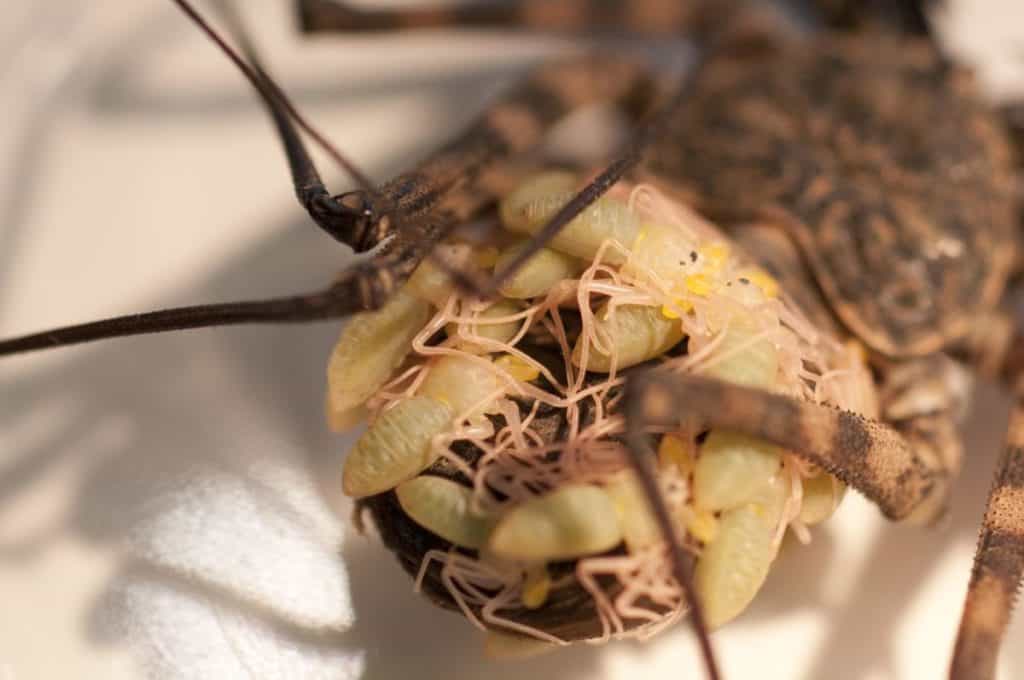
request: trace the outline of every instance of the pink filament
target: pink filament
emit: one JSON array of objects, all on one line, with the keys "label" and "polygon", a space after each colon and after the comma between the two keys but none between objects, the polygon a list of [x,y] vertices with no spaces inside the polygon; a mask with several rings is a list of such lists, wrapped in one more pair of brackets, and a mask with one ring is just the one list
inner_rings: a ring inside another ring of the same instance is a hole
[{"label": "pink filament", "polygon": [[[456,417],[452,429],[434,440],[435,451],[471,480],[473,509],[496,513],[569,483],[605,484],[629,465],[620,438],[626,428],[622,415],[613,412],[622,394],[609,394],[625,382],[618,374],[618,350],[595,322],[595,307],[606,304],[609,315],[622,305],[643,305],[677,310],[683,332],[691,338],[690,355],[665,361],[674,371],[701,371],[768,339],[780,350],[779,389],[801,399],[845,406],[868,412],[873,402],[867,372],[849,349],[816,328],[785,295],[749,308],[720,290],[687,298],[691,311],[684,314],[670,294],[673,285],[635,259],[627,246],[607,239],[579,277],[552,287],[546,296],[525,302],[519,312],[489,318],[481,316],[491,305],[455,292],[412,342],[413,363],[386,384],[367,404],[376,415],[417,393],[429,370],[431,360],[444,356],[458,357],[494,372],[502,387]],[[685,610],[681,591],[672,578],[664,542],[625,555],[588,557],[577,562],[575,578],[593,597],[603,631],[597,642],[624,635],[644,637],[675,621]],[[458,607],[478,627],[496,626],[560,645],[564,640],[501,616],[499,611],[519,606],[525,575],[523,565],[498,564],[458,553],[432,550],[425,555],[416,583],[418,590],[431,562],[441,563],[441,579]],[[628,193],[629,206],[640,214],[680,229],[680,236],[696,243],[725,240],[714,228],[690,210],[669,200],[649,185],[638,185]],[[819,471],[791,454],[784,455],[781,481],[791,486],[775,538],[776,545],[790,526],[803,541],[809,534],[799,519],[803,479]],[[517,346],[534,326],[542,327],[556,342],[563,356],[565,382]],[[726,332],[711,325],[711,312],[718,317],[752,314],[764,327],[736,347],[718,352]],[[563,410],[568,433],[564,442],[546,443],[534,426],[541,405]],[[488,356],[506,353],[544,377],[550,389],[516,379]],[[687,480],[669,475],[662,481],[667,499],[675,512],[685,515],[689,496]],[[581,319],[577,362],[560,308],[572,303]],[[596,375],[580,370],[594,350],[610,358],[610,372],[584,387]],[[450,450],[454,441],[468,441],[481,451],[475,469]],[[481,337],[481,328],[521,321],[510,341]],[[615,577],[621,591],[612,599],[596,580],[602,575]],[[722,278],[731,280],[745,262],[734,256],[725,263]],[[631,274],[606,261],[612,252],[624,256]],[[525,397],[533,402],[525,416],[508,396]],[[454,326],[455,331],[438,344],[427,344],[440,330]],[[582,426],[581,404],[589,399],[592,422]],[[501,414],[505,424],[499,427],[480,415],[484,412]],[[691,439],[696,433],[680,432],[679,436]]]}]

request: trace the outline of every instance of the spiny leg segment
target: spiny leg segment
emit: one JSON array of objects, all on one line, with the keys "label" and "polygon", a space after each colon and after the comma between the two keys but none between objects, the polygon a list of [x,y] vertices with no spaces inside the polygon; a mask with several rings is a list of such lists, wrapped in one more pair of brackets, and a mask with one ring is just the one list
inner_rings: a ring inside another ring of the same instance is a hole
[{"label": "spiny leg segment", "polygon": [[659,487],[653,466],[654,454],[647,430],[650,425],[679,426],[682,418],[699,430],[722,428],[756,437],[787,449],[827,471],[873,500],[890,519],[917,517],[926,520],[942,509],[950,471],[930,448],[884,424],[853,413],[706,377],[652,368],[627,379],[625,402],[626,438],[632,462],[669,548],[674,577],[683,586],[702,645],[708,641],[701,604],[693,582],[693,561],[681,541]]},{"label": "spiny leg segment", "polygon": [[944,495],[948,471],[939,459],[908,437],[882,422],[830,406],[797,400],[792,397],[729,383],[713,378],[655,369],[636,376],[629,385],[628,428],[636,442],[643,426],[655,424],[677,426],[681,418],[693,418],[701,428],[724,428],[762,439],[787,449],[821,468],[859,491],[876,504],[887,517],[896,520],[909,518],[922,506],[940,508],[942,503],[932,503],[935,494]]}]

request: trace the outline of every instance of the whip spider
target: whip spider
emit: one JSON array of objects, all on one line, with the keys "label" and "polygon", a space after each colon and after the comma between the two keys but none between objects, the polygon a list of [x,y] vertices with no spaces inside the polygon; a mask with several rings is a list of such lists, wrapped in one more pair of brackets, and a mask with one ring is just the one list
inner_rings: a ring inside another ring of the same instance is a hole
[{"label": "whip spider", "polygon": [[[111,325],[94,326],[85,331],[86,335],[76,335],[77,331],[61,334],[47,333],[43,339],[14,340],[0,346],[0,348],[10,352],[39,348],[68,341],[91,338],[93,333],[97,337],[114,334],[122,330],[134,332],[192,325],[207,325],[208,322],[227,320],[228,316],[233,320],[267,320],[274,318],[289,320],[297,320],[351,312],[369,306],[379,304],[401,276],[409,273],[414,263],[412,259],[403,258],[398,275],[392,278],[384,277],[376,278],[374,283],[356,286],[348,290],[341,298],[328,301],[321,297],[301,300],[292,300],[281,305],[269,306],[253,306],[220,308],[210,315],[207,309],[200,314],[205,318],[199,319],[194,312],[189,312],[184,316],[176,315],[167,322],[168,316],[148,317],[157,321],[157,326],[144,327],[139,325],[141,320],[145,324],[148,320],[133,319]],[[379,219],[364,219],[366,202],[355,200],[361,197],[349,197],[348,202],[334,203],[327,202],[322,198],[311,197],[310,193],[304,193],[303,198],[307,207],[311,207],[315,217],[327,231],[352,243],[359,249],[368,249],[389,234],[388,229],[395,226],[394,220],[389,224]],[[842,302],[849,302],[849,297],[836,297],[836,291],[844,282],[837,283],[826,278],[828,271],[822,274],[822,262],[813,260],[815,251],[805,243],[801,244],[807,251],[804,255],[812,260],[818,269],[819,283],[832,297],[832,302],[843,323],[850,327],[871,346],[878,350],[881,355],[889,356],[900,355],[899,349],[894,343],[892,326],[883,330],[866,322],[863,316],[866,307],[863,303],[859,309],[854,303],[844,313],[842,306]],[[1007,237],[1006,229],[1002,227],[999,238],[994,237],[977,248],[979,254],[986,262],[978,268],[982,271],[980,278],[986,280],[987,272],[994,271],[993,277],[996,283],[986,283],[978,284],[978,293],[970,297],[970,304],[980,300],[983,307],[992,301],[993,294],[990,289],[1000,289],[1005,278],[1012,258],[1008,256],[1008,249],[1014,248],[1013,241],[1017,236]],[[917,355],[934,350],[951,338],[956,340],[965,334],[960,317],[965,315],[966,304],[961,297],[961,303],[952,307],[955,313],[939,314],[940,326],[920,329],[914,327],[914,333],[907,333],[913,337],[900,337],[899,341],[906,343],[908,353]],[[704,27],[712,35],[717,36],[704,45],[706,59],[708,53],[715,54],[714,59],[721,58],[723,45],[729,45],[736,36],[731,30],[724,30],[722,26],[733,26],[732,22],[714,18],[710,27]],[[903,515],[910,511],[909,503],[906,507],[900,506],[899,491],[875,488],[875,494],[894,502],[888,507],[889,515]],[[685,87],[681,87],[679,101],[685,112],[687,89],[694,84],[684,80]],[[985,199],[987,209],[993,203],[1001,200],[998,189],[991,189],[991,195]],[[706,186],[698,186],[697,197],[713,195],[714,189]],[[651,128],[655,132],[650,134],[660,134],[664,132],[657,115],[647,121],[653,120],[658,124]],[[893,319],[883,314],[880,318],[876,315],[875,320],[881,320],[891,324],[906,322]],[[850,480],[856,487],[858,481],[863,482],[863,474],[855,474],[849,475]],[[971,279],[967,284],[963,284],[958,292],[966,294],[975,283]],[[523,131],[522,125],[510,125],[500,131]],[[409,239],[408,244],[422,245],[422,233],[418,233],[416,239]],[[474,281],[462,281],[464,285],[487,286],[486,282]],[[918,32],[922,27],[914,21],[910,21],[909,30]],[[972,673],[979,672],[977,666],[971,665],[960,673]],[[720,178],[715,172],[709,172],[705,177],[713,182]],[[377,218],[388,213],[387,209],[381,210],[377,204],[378,212],[371,217]],[[269,96],[271,102],[282,103],[272,90]],[[758,31],[754,31],[749,37],[761,40],[764,36]],[[982,154],[987,159],[989,155],[999,156],[1000,151],[986,151]],[[911,461],[908,474],[920,465],[918,461]],[[370,189],[370,200],[379,198],[376,190]],[[840,14],[834,15],[845,21],[851,17]],[[968,254],[973,253],[975,243],[967,247]],[[993,655],[988,653],[986,663],[991,664]],[[690,183],[700,185],[700,181],[690,177]],[[613,95],[616,83],[612,82],[612,92],[602,96]],[[700,122],[689,121],[688,125],[700,126]],[[957,323],[947,324],[948,319],[954,317]],[[693,154],[702,153],[703,149],[693,149]],[[457,213],[457,217],[461,219],[469,214]],[[797,446],[793,441],[785,441],[786,445]],[[928,484],[924,483],[920,488],[927,491]],[[927,171],[927,168],[914,168],[915,171]],[[755,49],[765,49],[764,45],[758,44]],[[455,210],[461,210],[463,204],[457,204]],[[416,255],[422,255],[423,249],[417,249]],[[894,170],[911,170],[909,166]],[[328,307],[321,306],[321,302],[329,302]],[[663,165],[671,166],[671,163],[663,160]],[[727,175],[723,175],[722,183],[726,183]],[[421,224],[409,228],[422,229]],[[478,196],[474,194],[469,198],[474,201]],[[984,143],[996,143],[987,138]],[[883,286],[883,297],[888,294]],[[302,170],[302,161],[296,165]],[[732,424],[736,427],[742,427],[742,424]],[[396,243],[392,243],[390,248],[394,249]],[[833,276],[839,276],[836,272],[832,271]],[[918,238],[928,241],[918,234]],[[310,3],[319,6],[323,3]],[[983,578],[979,583],[986,584]],[[664,29],[665,23],[658,27]],[[671,168],[677,172],[680,168]],[[989,187],[984,187],[985,191],[989,191]],[[1000,167],[1000,172],[1007,169]],[[961,677],[972,677],[967,674]],[[398,245],[403,245],[399,239]],[[910,499],[914,502],[920,499]],[[284,114],[277,114],[283,118]],[[256,78],[261,79],[257,73]]]}]

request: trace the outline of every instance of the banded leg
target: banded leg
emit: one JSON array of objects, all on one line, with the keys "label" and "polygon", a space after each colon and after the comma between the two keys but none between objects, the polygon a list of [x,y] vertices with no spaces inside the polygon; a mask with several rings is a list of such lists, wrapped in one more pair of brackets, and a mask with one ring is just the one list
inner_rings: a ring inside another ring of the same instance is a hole
[{"label": "banded leg", "polygon": [[654,369],[630,377],[626,387],[625,406],[627,427],[626,438],[632,461],[670,551],[674,577],[683,589],[691,608],[691,618],[707,654],[711,654],[702,603],[696,592],[691,562],[676,532],[654,472],[654,453],[646,432],[649,425],[678,426],[683,419],[701,429],[721,428],[741,432],[783,447],[826,470],[874,501],[888,518],[930,521],[944,508],[950,475],[939,450],[912,428],[905,434],[887,425],[850,412],[705,377]]},{"label": "banded leg", "polygon": [[740,432],[785,448],[820,467],[860,492],[876,504],[885,516],[894,520],[913,519],[927,522],[942,510],[951,472],[934,449],[882,422],[826,405],[817,404],[697,375],[676,373],[659,369],[645,372],[632,378],[627,387],[627,426],[632,443],[639,443],[644,426],[653,425],[678,425],[681,419],[694,419],[701,429],[722,428]]},{"label": "banded leg", "polygon": [[[639,64],[616,58],[592,56],[541,66],[495,103],[465,131],[410,172],[402,174],[376,191],[369,187],[329,198],[289,119],[295,120],[322,145],[344,162],[329,143],[308,126],[262,68],[237,16],[232,12],[226,12],[250,61],[247,65],[185,0],[174,0],[187,15],[201,27],[238,66],[257,89],[270,110],[289,158],[298,197],[319,225],[358,252],[368,252],[390,238],[410,240],[404,223],[423,219],[445,193],[474,183],[485,169],[537,145],[548,128],[571,111],[599,102],[615,103],[634,120],[651,108],[657,89],[648,72]],[[398,250],[415,256],[410,264],[392,272],[400,275],[402,268],[412,270],[430,249],[407,244],[399,244]],[[378,298],[361,300],[366,308],[378,307],[384,301]],[[420,237],[423,228],[412,228],[413,235]]]},{"label": "banded leg", "polygon": [[773,46],[778,35],[786,31],[786,23],[779,12],[748,0],[673,2],[666,0],[641,0],[635,3],[619,3],[600,0],[566,3],[521,0],[496,7],[480,4],[439,11],[407,9],[366,12],[337,3],[314,0],[297,0],[301,23],[307,32],[335,30],[393,30],[431,26],[494,25],[591,31],[612,23],[620,31],[688,33],[697,43],[698,61],[680,80],[662,106],[639,128],[612,162],[553,216],[544,227],[534,234],[513,259],[485,282],[451,272],[459,284],[481,297],[489,297],[568,223],[609,190],[611,186],[640,164],[688,98],[691,85],[702,65],[724,51],[740,48],[757,50]]},{"label": "banded leg", "polygon": [[727,3],[702,0],[633,0],[627,3],[611,0],[574,0],[570,2],[553,2],[549,0],[515,0],[497,3],[480,2],[440,8],[408,8],[376,10],[354,8],[331,0],[295,0],[300,28],[307,33],[340,32],[392,31],[455,27],[486,28],[519,28],[528,30],[588,34],[596,32],[633,33],[648,35],[680,35],[689,31],[700,31],[703,19]]},{"label": "banded leg", "polygon": [[640,64],[619,58],[592,55],[540,66],[504,95],[491,104],[469,127],[410,172],[404,173],[382,186],[375,197],[364,191],[349,192],[342,200],[360,204],[373,223],[361,245],[363,249],[372,248],[397,231],[400,236],[401,222],[412,220],[427,212],[449,191],[472,184],[482,172],[507,159],[522,154],[539,143],[549,128],[572,111],[599,103],[618,105],[631,119],[637,119],[652,107],[658,90],[649,71]]},{"label": "banded leg", "polygon": [[987,504],[950,670],[950,680],[989,680],[994,679],[999,650],[1024,573],[1024,399],[1019,398],[1012,413],[1006,445],[999,460],[994,482]]},{"label": "banded leg", "polygon": [[844,30],[859,29],[876,29],[882,27],[913,35],[928,36],[932,35],[928,19],[928,11],[939,4],[939,0],[815,0],[814,4],[828,26]]},{"label": "banded leg", "polygon": [[[1016,400],[1011,416],[1005,446],[998,461],[980,532],[979,539],[950,669],[950,680],[991,680],[995,675],[1000,646],[1006,630],[1024,572],[1024,326],[1023,309],[1018,306],[1001,320],[1010,327],[1010,341],[1000,344],[998,377],[1011,388]],[[1019,283],[1008,292],[1009,302],[1019,301],[1024,290]]]}]

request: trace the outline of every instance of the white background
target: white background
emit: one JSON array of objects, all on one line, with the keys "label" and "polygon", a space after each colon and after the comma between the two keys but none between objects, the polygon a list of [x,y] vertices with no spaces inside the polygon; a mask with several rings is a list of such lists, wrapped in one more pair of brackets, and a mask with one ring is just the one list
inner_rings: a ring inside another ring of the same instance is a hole
[{"label": "white background", "polygon": [[[684,625],[645,645],[582,646],[528,662],[492,665],[481,658],[479,636],[464,620],[420,602],[388,553],[351,530],[337,479],[347,440],[327,434],[322,419],[323,369],[338,325],[222,329],[117,341],[0,362],[0,678],[213,677],[309,677],[342,678],[364,664],[366,678],[701,678],[694,646]],[[0,38],[0,336],[146,308],[298,292],[326,283],[344,262],[344,251],[314,230],[293,200],[281,153],[257,102],[227,63],[165,1],[45,2],[7,0]],[[956,627],[993,458],[1000,445],[1006,405],[987,388],[969,425],[966,469],[948,524],[931,531],[887,525],[860,498],[851,498],[811,546],[786,549],[756,604],[715,640],[728,678],[923,678],[943,675]],[[329,39],[300,43],[284,2],[244,2],[249,23],[275,72],[311,118],[347,152],[379,179],[409,164],[468,120],[491,92],[530,63],[571,47],[570,41],[480,34]],[[995,94],[1024,89],[1016,64],[1024,53],[1023,11],[1013,0],[959,1],[943,26],[950,40],[973,56],[985,54],[987,84]],[[1003,656],[1003,678],[1024,673],[1024,624],[1011,628]],[[346,576],[335,550],[344,557],[356,621],[343,632]],[[212,666],[225,646],[259,663]],[[339,191],[348,185],[333,169],[325,173]]]}]

